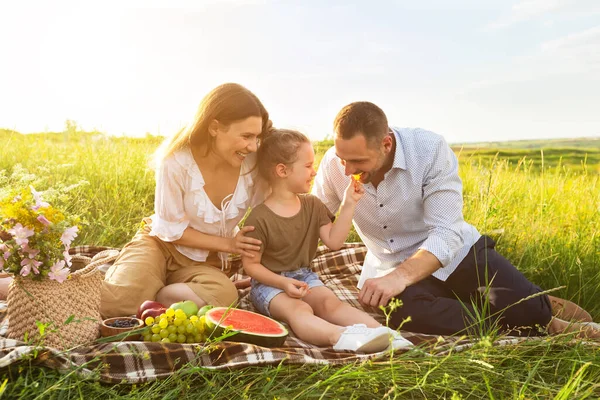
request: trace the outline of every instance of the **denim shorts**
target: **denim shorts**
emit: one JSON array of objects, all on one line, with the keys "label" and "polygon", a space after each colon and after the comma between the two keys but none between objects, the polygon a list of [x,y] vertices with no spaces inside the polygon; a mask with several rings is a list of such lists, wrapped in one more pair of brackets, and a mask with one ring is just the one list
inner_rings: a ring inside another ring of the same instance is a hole
[{"label": "denim shorts", "polygon": [[[254,279],[251,279],[251,287],[250,298],[255,308],[262,314],[270,316],[269,309],[270,302],[275,296],[285,291],[280,289],[262,284]],[[310,288],[324,286],[323,282],[319,279],[318,275],[309,268],[301,268],[296,270],[281,272],[280,275],[301,281],[306,282]]]}]

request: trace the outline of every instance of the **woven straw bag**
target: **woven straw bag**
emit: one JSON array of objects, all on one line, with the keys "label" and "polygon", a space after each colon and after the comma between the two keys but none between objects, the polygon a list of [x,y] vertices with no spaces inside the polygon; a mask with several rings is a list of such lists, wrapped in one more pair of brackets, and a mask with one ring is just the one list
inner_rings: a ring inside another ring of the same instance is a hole
[{"label": "woven straw bag", "polygon": [[[72,259],[73,263],[71,277],[62,283],[47,279],[36,281],[19,276],[15,276],[9,287],[7,301],[8,329],[7,336],[12,339],[23,340],[26,334],[29,342],[63,350],[95,340],[99,337],[99,328],[101,320],[100,311],[100,294],[103,275],[96,267],[116,260],[119,252],[115,250],[106,250],[97,254],[91,259],[85,256],[76,254]],[[40,330],[35,322],[49,324],[45,329],[45,333],[40,344]]]}]

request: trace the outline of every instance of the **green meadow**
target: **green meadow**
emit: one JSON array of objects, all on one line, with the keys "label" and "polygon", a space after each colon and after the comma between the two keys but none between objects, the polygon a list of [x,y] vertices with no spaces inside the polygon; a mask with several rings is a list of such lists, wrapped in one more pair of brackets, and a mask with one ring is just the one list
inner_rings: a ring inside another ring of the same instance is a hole
[{"label": "green meadow", "polygon": [[[221,372],[183,368],[166,380],[140,385],[107,385],[79,377],[76,373],[64,374],[38,367],[31,361],[0,370],[0,392],[4,398],[108,398],[143,399],[247,398],[251,399],[350,398],[543,399],[600,398],[600,349],[560,337],[504,347],[489,346],[489,340],[497,335],[491,331],[482,333],[482,343],[467,351],[429,358],[410,353],[396,356],[390,360],[343,366],[285,366],[253,368]],[[555,294],[579,302],[600,322],[600,140],[583,140],[560,143],[535,142],[480,144],[452,145],[461,163],[460,174],[463,181],[465,219],[496,240],[498,251],[509,259],[529,278],[544,289],[556,289]],[[121,247],[132,237],[142,218],[153,213],[154,175],[147,162],[162,138],[149,136],[142,138],[108,137],[96,132],[82,132],[70,128],[67,132],[23,135],[9,130],[0,130],[0,188],[16,184],[17,180],[33,184],[39,191],[54,187],[66,187],[69,197],[68,206],[82,217],[84,225],[75,243]],[[319,159],[332,142],[324,141],[314,144]],[[359,241],[353,231],[348,241]]]}]

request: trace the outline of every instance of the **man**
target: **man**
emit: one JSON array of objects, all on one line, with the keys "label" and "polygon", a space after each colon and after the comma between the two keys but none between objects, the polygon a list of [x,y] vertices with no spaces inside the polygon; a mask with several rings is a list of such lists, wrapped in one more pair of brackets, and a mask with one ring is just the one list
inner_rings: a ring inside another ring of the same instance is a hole
[{"label": "man", "polygon": [[368,250],[360,284],[359,301],[366,306],[386,306],[392,298],[399,298],[404,305],[392,312],[391,325],[398,328],[409,315],[410,319],[401,329],[430,334],[450,334],[474,332],[482,320],[487,327],[497,322],[503,330],[512,334],[535,335],[545,332],[562,332],[570,325],[553,315],[591,322],[591,316],[573,303],[541,294],[541,289],[530,282],[507,260],[494,250],[495,242],[489,237],[483,236],[463,219],[462,183],[458,175],[458,163],[455,155],[441,136],[421,129],[390,128],[384,112],[373,103],[357,102],[348,105],[339,112],[334,121],[335,147],[327,151],[320,164],[313,191],[333,213],[338,210],[351,175],[360,174],[360,180],[365,186],[365,194],[356,207],[353,223]]}]

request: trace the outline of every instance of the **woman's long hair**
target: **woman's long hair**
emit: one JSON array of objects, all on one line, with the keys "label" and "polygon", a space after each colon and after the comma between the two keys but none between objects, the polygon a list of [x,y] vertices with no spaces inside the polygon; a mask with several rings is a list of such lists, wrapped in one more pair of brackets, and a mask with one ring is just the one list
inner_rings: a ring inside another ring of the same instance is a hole
[{"label": "woman's long hair", "polygon": [[236,83],[226,83],[215,88],[204,97],[192,122],[177,133],[165,139],[156,152],[153,160],[155,165],[159,165],[162,161],[177,151],[186,147],[203,146],[207,155],[210,150],[214,139],[209,133],[208,126],[214,119],[225,125],[254,116],[261,117],[262,121],[262,129],[261,136],[267,134],[271,125],[268,112],[260,101],[251,91]]}]

